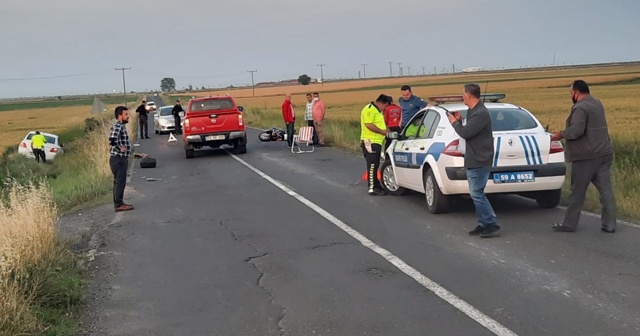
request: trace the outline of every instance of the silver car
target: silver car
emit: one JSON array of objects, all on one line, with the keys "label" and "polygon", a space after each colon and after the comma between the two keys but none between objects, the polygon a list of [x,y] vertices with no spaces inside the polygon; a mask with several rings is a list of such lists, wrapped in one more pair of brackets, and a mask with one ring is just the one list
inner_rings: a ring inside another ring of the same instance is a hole
[{"label": "silver car", "polygon": [[[173,106],[166,106],[160,107],[154,115],[154,128],[156,134],[161,134],[165,132],[171,132],[175,131],[175,122],[172,113]],[[179,113],[182,117],[183,112]]]}]

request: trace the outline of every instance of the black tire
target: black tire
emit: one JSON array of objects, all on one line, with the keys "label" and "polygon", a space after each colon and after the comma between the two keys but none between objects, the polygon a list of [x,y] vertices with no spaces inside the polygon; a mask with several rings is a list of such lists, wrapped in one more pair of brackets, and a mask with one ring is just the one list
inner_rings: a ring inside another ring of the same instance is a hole
[{"label": "black tire", "polygon": [[404,194],[407,189],[397,186],[393,172],[393,167],[389,160],[385,160],[380,168],[382,180],[381,179],[380,184],[387,194],[396,196],[400,196]]},{"label": "black tire", "polygon": [[270,134],[266,132],[263,132],[259,134],[258,138],[260,141],[267,142],[271,141],[271,134]]},{"label": "black tire", "polygon": [[191,149],[185,149],[186,160],[187,159],[189,159],[194,157],[195,151],[193,148]]},{"label": "black tire", "polygon": [[156,134],[160,134],[160,133],[156,128],[155,133]]},{"label": "black tire", "polygon": [[428,210],[430,213],[437,214],[444,213],[449,211],[449,206],[451,201],[451,197],[443,194],[442,193],[438,185],[432,170],[429,167],[424,176],[423,182],[425,187],[425,199]]},{"label": "black tire", "polygon": [[558,190],[553,190],[538,192],[535,197],[537,203],[540,208],[554,208],[558,206],[560,202],[562,193],[561,194],[561,189],[556,189]]},{"label": "black tire", "polygon": [[239,139],[233,143],[234,154],[244,154],[247,152],[246,145],[246,140],[244,139]]}]

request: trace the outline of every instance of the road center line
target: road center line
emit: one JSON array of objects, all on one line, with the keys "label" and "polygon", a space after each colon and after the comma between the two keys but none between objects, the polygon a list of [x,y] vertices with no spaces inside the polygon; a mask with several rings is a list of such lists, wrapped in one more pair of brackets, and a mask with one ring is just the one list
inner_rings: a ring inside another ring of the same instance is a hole
[{"label": "road center line", "polygon": [[368,248],[382,257],[395,266],[401,271],[416,281],[424,287],[496,335],[505,336],[517,336],[517,334],[490,317],[480,311],[421,273],[417,270],[387,250],[376,244],[363,235],[322,208],[287,187],[283,184],[233,154],[229,153],[234,159],[286,193],[299,201],[329,221]]}]

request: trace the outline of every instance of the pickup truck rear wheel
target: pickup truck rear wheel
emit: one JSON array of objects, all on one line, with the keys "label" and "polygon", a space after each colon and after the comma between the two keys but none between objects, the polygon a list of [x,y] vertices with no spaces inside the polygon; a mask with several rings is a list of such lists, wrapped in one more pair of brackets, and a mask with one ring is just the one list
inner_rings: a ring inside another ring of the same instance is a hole
[{"label": "pickup truck rear wheel", "polygon": [[247,152],[246,145],[246,139],[239,139],[235,141],[234,140],[233,146],[235,155],[236,154],[244,154]]},{"label": "pickup truck rear wheel", "polygon": [[187,159],[189,159],[194,157],[195,150],[192,148],[190,149],[185,149],[186,160]]}]

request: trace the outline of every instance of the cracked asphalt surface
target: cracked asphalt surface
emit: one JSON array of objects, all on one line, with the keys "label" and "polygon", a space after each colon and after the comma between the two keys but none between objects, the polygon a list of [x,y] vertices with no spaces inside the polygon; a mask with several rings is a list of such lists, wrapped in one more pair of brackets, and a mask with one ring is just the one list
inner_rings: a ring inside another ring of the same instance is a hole
[{"label": "cracked asphalt surface", "polygon": [[[490,331],[440,298],[306,206],[245,167],[223,150],[207,150],[186,161],[181,142],[167,143],[168,135],[153,135],[137,149],[158,159],[158,168],[141,170],[137,162],[124,200],[137,208],[101,232],[99,253],[92,265],[93,274],[85,318],[88,335],[492,335]],[[238,157],[310,200],[465,301],[519,335],[636,335],[640,334],[639,228],[620,225],[616,234],[601,234],[597,218],[585,216],[576,233],[553,233],[548,225],[562,217],[562,209],[540,210],[532,201],[511,195],[492,199],[504,231],[501,238],[483,239],[466,235],[474,225],[473,206],[467,201],[461,201],[454,213],[433,216],[426,211],[422,195],[368,197],[364,183],[358,181],[365,167],[363,158],[330,148],[317,148],[313,154],[291,154],[284,143],[259,143],[256,130],[249,130],[248,153]]]}]

